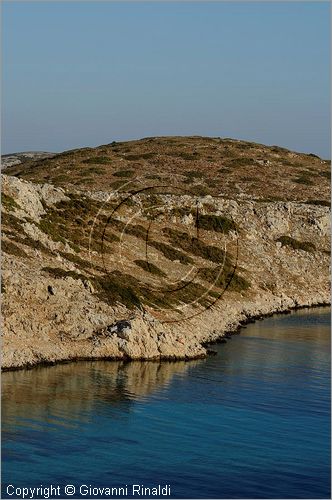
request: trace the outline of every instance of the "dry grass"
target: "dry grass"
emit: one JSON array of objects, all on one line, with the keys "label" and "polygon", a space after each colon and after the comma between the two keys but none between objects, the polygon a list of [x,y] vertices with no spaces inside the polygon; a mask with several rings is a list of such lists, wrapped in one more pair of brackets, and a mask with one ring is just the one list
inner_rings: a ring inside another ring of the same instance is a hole
[{"label": "dry grass", "polygon": [[[242,194],[258,199],[273,199],[277,190],[283,200],[297,200],[320,199],[326,203],[329,199],[330,163],[312,154],[294,153],[284,148],[228,139],[199,137],[159,137],[126,142],[112,143],[95,148],[86,148],[66,152],[46,160],[30,161],[21,166],[14,166],[7,169],[8,174],[39,182],[47,181],[64,187],[79,184],[81,188],[106,190],[119,188],[124,184],[119,178],[129,179],[133,172],[152,184],[161,182],[191,191],[196,196],[212,195],[217,196],[222,192],[224,196],[235,198]],[[134,188],[130,185],[123,190],[129,190]]]}]

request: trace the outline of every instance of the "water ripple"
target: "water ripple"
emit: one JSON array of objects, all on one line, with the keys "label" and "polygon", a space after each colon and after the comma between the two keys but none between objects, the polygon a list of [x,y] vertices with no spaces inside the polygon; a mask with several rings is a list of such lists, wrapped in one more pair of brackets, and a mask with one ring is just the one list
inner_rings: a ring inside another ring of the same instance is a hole
[{"label": "water ripple", "polygon": [[140,483],[150,486],[159,482],[170,484],[173,498],[330,498],[330,318],[327,309],[301,311],[287,316],[275,317],[250,325],[226,344],[217,346],[218,356],[193,362],[161,363],[85,362],[2,374],[3,486],[10,483],[20,486],[37,486],[41,484],[87,483],[101,486]]}]

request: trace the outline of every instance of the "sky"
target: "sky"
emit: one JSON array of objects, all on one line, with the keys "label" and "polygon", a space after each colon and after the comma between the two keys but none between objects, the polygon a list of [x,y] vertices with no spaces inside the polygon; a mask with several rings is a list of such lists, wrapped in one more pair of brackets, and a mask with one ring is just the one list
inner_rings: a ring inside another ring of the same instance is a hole
[{"label": "sky", "polygon": [[11,1],[2,3],[2,154],[29,150],[58,151],[150,136],[169,135],[198,135],[235,138],[287,147],[293,150],[317,154],[330,159],[330,5],[326,2],[144,2],[140,3],[112,2],[15,2]]}]

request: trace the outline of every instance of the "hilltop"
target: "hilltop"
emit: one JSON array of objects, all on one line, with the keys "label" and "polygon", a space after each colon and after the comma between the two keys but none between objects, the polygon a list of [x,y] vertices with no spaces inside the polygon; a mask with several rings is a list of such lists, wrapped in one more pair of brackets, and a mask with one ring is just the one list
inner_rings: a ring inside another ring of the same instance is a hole
[{"label": "hilltop", "polygon": [[31,366],[37,363],[84,358],[159,359],[188,359],[205,355],[207,343],[221,338],[252,318],[295,307],[329,303],[329,185],[330,163],[315,156],[292,152],[276,146],[267,146],[230,139],[191,137],[160,137],[86,148],[61,153],[51,158],[34,159],[7,168],[2,182],[3,272],[3,368]]},{"label": "hilltop", "polygon": [[[197,196],[211,195],[235,198],[239,197],[269,201],[300,201],[329,202],[330,161],[324,160],[313,154],[296,153],[277,146],[269,146],[232,139],[197,137],[153,137],[140,140],[124,142],[114,142],[94,148],[83,148],[58,154],[52,158],[39,159],[27,161],[20,165],[7,168],[6,173],[32,182],[47,183],[66,188],[77,188],[85,190],[113,189],[132,190],[159,183],[171,183]],[[130,183],[123,187],[126,182]]]}]

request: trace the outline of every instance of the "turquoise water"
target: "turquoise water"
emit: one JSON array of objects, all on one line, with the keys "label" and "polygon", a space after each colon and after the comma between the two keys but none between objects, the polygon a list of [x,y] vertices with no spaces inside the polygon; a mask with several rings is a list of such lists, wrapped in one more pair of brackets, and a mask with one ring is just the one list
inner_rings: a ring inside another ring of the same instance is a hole
[{"label": "turquoise water", "polygon": [[142,484],[147,487],[169,484],[172,498],[330,498],[330,310],[323,309],[303,310],[284,316],[277,316],[249,325],[226,343],[212,347],[219,353],[204,360],[190,362],[162,363],[83,362],[2,374],[2,498],[15,498],[5,493],[8,484],[18,487],[59,485],[62,494],[67,483],[76,486],[76,495],[66,498],[92,498],[79,493],[80,485],[99,487],[127,485],[129,497],[132,484]]}]

